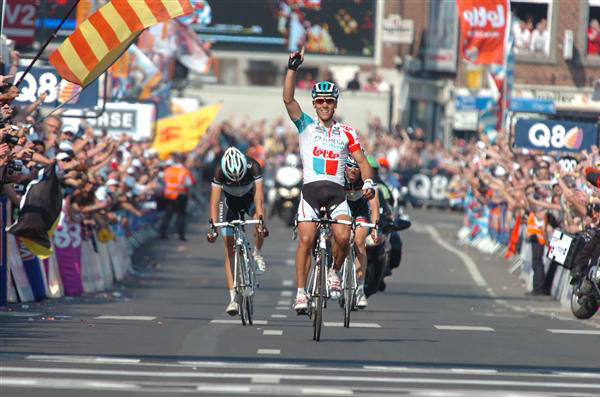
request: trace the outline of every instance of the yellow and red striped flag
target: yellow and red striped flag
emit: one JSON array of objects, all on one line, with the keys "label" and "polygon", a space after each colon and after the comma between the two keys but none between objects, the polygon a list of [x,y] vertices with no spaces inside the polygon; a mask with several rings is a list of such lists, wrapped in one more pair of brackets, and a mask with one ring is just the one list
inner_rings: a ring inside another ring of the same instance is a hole
[{"label": "yellow and red striped flag", "polygon": [[104,6],[78,26],[77,30],[66,39],[50,57],[50,62],[64,79],[85,87],[112,65],[137,37],[143,29],[160,22],[192,13],[194,10],[189,0],[114,0]]}]

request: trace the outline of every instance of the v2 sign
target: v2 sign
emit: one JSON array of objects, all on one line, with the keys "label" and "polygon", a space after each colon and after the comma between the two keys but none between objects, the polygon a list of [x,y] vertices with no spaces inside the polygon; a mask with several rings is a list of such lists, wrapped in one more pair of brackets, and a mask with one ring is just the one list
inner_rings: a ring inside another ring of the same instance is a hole
[{"label": "v2 sign", "polygon": [[552,151],[567,152],[579,152],[583,150],[589,150],[591,146],[598,144],[598,136],[597,125],[593,123],[579,122],[556,120],[530,119],[522,119],[517,121],[515,129],[515,146],[517,147],[550,152]]},{"label": "v2 sign", "polygon": [[4,10],[4,33],[9,38],[13,40],[20,45],[29,45],[33,43],[34,39],[35,26],[37,10],[36,0],[6,0],[6,10]]}]

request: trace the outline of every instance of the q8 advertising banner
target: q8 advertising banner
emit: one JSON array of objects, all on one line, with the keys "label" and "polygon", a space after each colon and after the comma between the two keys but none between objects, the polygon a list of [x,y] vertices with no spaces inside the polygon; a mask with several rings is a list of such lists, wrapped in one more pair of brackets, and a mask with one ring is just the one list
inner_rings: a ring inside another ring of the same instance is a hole
[{"label": "q8 advertising banner", "polygon": [[203,0],[210,6],[211,14],[210,23],[191,25],[201,38],[212,41],[214,50],[280,52],[290,52],[299,50],[304,44],[308,53],[361,57],[374,57],[376,0],[243,0]]},{"label": "q8 advertising banner", "polygon": [[551,152],[555,151],[562,152],[579,152],[583,150],[589,150],[593,145],[597,145],[598,141],[598,132],[596,123],[555,120],[530,119],[523,119],[517,121],[515,128],[515,147]]},{"label": "q8 advertising banner", "polygon": [[[55,107],[64,104],[64,108],[77,109],[93,108],[98,105],[99,87],[98,80],[94,81],[83,90],[80,86],[63,79],[53,67],[33,67],[25,77],[20,86],[20,94],[14,101],[20,105],[28,105],[38,100],[42,93],[46,95],[42,106]],[[25,67],[20,67],[15,77],[15,81],[19,80],[25,71]]]}]

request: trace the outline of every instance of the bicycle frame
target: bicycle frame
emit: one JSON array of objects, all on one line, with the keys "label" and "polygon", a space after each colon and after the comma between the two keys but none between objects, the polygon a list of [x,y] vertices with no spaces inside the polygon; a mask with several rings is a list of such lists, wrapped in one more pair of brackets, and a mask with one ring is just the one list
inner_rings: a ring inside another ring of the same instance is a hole
[{"label": "bicycle frame", "polygon": [[243,325],[252,324],[252,313],[253,309],[252,298],[256,286],[254,274],[254,265],[252,257],[250,254],[250,245],[247,240],[244,231],[244,226],[248,224],[262,224],[262,219],[256,220],[244,220],[240,219],[229,222],[223,222],[211,224],[211,228],[222,227],[229,227],[233,228],[234,240],[234,250],[233,285],[236,292],[241,298],[241,304],[240,313]]}]

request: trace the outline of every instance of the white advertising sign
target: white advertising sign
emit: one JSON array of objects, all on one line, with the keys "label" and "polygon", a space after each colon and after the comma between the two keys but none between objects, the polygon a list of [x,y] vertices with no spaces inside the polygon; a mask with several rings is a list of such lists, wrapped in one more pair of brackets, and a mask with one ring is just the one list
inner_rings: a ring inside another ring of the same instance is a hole
[{"label": "white advertising sign", "polygon": [[396,14],[390,14],[383,20],[382,27],[382,40],[387,43],[406,44],[412,44],[414,39],[414,25],[413,20],[406,19],[402,19],[400,15]]},{"label": "white advertising sign", "polygon": [[[100,130],[107,129],[110,136],[117,136],[124,133],[138,139],[150,139],[153,134],[152,126],[155,120],[155,106],[150,104],[130,103],[123,102],[113,103],[108,102],[105,111],[97,118],[86,118],[85,120],[96,130]],[[69,118],[69,115],[80,115],[83,113],[78,110],[68,110],[63,116],[70,119],[66,123],[77,127],[82,119],[76,118]],[[91,111],[90,115],[95,114]]]}]

